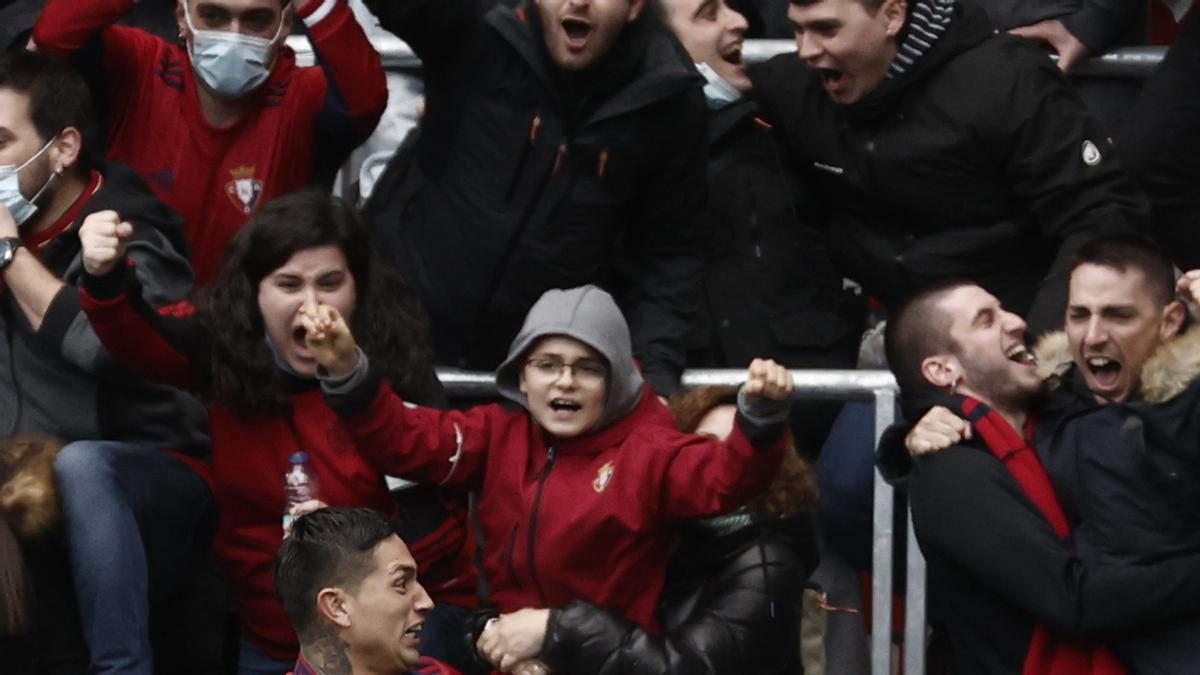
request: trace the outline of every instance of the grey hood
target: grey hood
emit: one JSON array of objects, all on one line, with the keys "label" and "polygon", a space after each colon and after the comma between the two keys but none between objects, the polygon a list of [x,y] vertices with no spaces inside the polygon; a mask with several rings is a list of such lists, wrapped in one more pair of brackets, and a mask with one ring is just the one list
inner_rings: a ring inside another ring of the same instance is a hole
[{"label": "grey hood", "polygon": [[645,381],[633,361],[630,333],[626,320],[610,294],[592,284],[570,289],[552,289],[545,292],[531,308],[520,331],[512,343],[505,360],[496,371],[496,382],[500,394],[528,409],[527,399],[519,388],[519,375],[527,353],[538,339],[551,335],[562,335],[581,341],[599,352],[608,362],[610,375],[604,411],[592,433],[604,428],[632,412],[640,401]]}]

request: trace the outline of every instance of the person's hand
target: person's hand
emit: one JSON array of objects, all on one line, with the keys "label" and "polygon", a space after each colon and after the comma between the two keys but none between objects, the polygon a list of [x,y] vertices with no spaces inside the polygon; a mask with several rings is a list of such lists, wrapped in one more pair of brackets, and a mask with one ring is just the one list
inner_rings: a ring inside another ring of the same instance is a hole
[{"label": "person's hand", "polygon": [[5,204],[0,203],[0,238],[14,238],[19,237],[18,225]]},{"label": "person's hand", "polygon": [[133,233],[133,227],[128,221],[123,221],[118,213],[112,210],[105,210],[90,214],[85,219],[79,230],[82,262],[87,273],[97,277],[107,275],[125,258],[128,241]]},{"label": "person's hand", "polygon": [[962,440],[972,438],[972,429],[969,423],[943,406],[935,406],[926,413],[906,436],[905,445],[911,457],[915,457],[940,451],[952,446]]},{"label": "person's hand", "polygon": [[526,608],[499,617],[488,622],[476,645],[479,653],[495,666],[505,673],[517,672],[515,668],[537,656],[541,651],[548,625],[549,610]]},{"label": "person's hand", "polygon": [[1177,282],[1177,291],[1186,305],[1189,312],[1193,318],[1200,318],[1200,269],[1186,271]]},{"label": "person's hand", "polygon": [[780,401],[790,399],[794,388],[794,383],[791,373],[783,366],[770,359],[754,359],[749,367],[747,381],[743,386],[746,394],[751,397]]},{"label": "person's hand", "polygon": [[1074,66],[1090,54],[1088,47],[1066,29],[1064,24],[1059,19],[1048,19],[1030,25],[1012,28],[1008,32],[1015,35],[1047,44],[1058,54],[1058,66],[1062,72],[1069,73]]},{"label": "person's hand", "polygon": [[328,504],[316,499],[312,499],[295,505],[289,510],[288,514],[290,518],[284,520],[283,525],[283,538],[286,539],[291,533],[292,525],[294,519],[306,514],[323,508],[327,508]]},{"label": "person's hand", "polygon": [[357,364],[357,347],[349,328],[338,310],[328,305],[318,304],[302,307],[300,317],[301,323],[306,332],[305,338],[306,346],[312,355],[331,377],[338,378],[347,376]]}]

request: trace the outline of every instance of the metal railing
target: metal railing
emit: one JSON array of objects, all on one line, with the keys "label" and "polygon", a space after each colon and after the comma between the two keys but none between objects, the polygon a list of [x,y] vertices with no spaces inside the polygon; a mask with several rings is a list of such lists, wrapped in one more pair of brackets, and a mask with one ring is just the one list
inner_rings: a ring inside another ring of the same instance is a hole
[{"label": "metal railing", "polygon": [[[1160,63],[1166,51],[1166,47],[1123,47],[1085,60],[1074,68],[1071,75],[1081,77],[1120,77],[1147,78]],[[420,60],[406,43],[395,37],[383,35],[372,38],[372,43],[380,54],[385,68],[395,70],[409,70],[420,68]],[[781,53],[795,52],[796,46],[792,40],[746,40],[743,49],[744,58],[750,62],[760,62]],[[296,51],[300,65],[312,65],[315,61],[312,48],[305,35],[292,35],[287,38],[287,44]]]},{"label": "metal railing", "polygon": [[[892,662],[892,614],[891,609],[894,544],[893,520],[895,508],[895,490],[875,471],[873,505],[871,671],[872,675],[890,675]],[[873,401],[875,408],[875,445],[883,432],[893,422],[896,384],[891,372],[881,370],[794,370],[795,398],[808,399]],[[905,675],[922,675],[925,670],[925,597],[926,579],[925,562],[914,537],[910,513],[907,513],[907,540],[904,667]],[[477,399],[497,396],[493,374],[445,368],[438,368],[438,376],[450,396]],[[683,374],[682,383],[685,388],[722,385],[735,386],[745,381],[746,370],[688,370]]]}]

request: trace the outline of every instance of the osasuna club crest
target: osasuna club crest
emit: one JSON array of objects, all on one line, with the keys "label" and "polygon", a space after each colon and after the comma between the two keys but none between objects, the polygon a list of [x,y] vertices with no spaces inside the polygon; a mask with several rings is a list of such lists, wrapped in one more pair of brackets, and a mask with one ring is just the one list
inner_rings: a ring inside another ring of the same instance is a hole
[{"label": "osasuna club crest", "polygon": [[612,478],[615,470],[613,462],[609,461],[600,467],[594,480],[592,486],[595,492],[601,493],[606,489]]},{"label": "osasuna club crest", "polygon": [[262,192],[262,181],[255,177],[256,170],[255,166],[240,166],[230,171],[232,180],[225,184],[225,192],[231,203],[245,215],[249,215],[254,209]]}]

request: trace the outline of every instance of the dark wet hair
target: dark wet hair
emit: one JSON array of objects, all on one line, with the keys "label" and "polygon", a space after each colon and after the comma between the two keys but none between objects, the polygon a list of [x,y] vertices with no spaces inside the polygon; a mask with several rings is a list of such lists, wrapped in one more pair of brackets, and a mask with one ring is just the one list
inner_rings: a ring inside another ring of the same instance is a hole
[{"label": "dark wet hair", "polygon": [[311,642],[324,631],[316,607],[316,596],[325,587],[340,587],[352,593],[356,592],[363,579],[375,569],[373,550],[383,541],[395,533],[382,515],[372,509],[332,507],[321,509],[299,517],[293,521],[291,534],[282,544],[277,554],[273,570],[275,587],[289,621],[302,642]]},{"label": "dark wet hair", "polygon": [[212,341],[211,368],[211,393],[216,402],[247,414],[285,414],[291,410],[286,395],[286,376],[276,365],[265,339],[265,327],[257,300],[259,283],[300,251],[330,244],[342,250],[356,285],[356,305],[350,327],[357,343],[371,358],[372,367],[400,388],[413,383],[432,358],[426,319],[415,295],[398,274],[381,263],[373,253],[369,233],[350,204],[314,187],[281,197],[262,206],[230,242],[206,303]]},{"label": "dark wet hair", "polygon": [[954,345],[949,335],[949,330],[952,318],[949,314],[936,308],[936,303],[948,293],[960,287],[975,284],[961,279],[949,279],[925,287],[890,309],[885,330],[885,350],[888,364],[896,379],[901,391],[910,393],[931,390],[934,386],[926,380],[921,372],[921,365],[924,359],[935,354],[954,351]]},{"label": "dark wet hair", "polygon": [[89,169],[91,165],[88,155],[94,129],[94,113],[91,94],[82,77],[65,61],[53,55],[23,50],[15,50],[0,54],[0,89],[10,89],[29,97],[29,115],[43,145],[67,128],[75,128],[83,138],[85,144],[73,169],[81,172]]},{"label": "dark wet hair", "polygon": [[1148,288],[1161,309],[1175,299],[1175,281],[1174,266],[1170,259],[1156,243],[1147,237],[1132,235],[1114,235],[1096,239],[1081,247],[1074,257],[1071,272],[1085,264],[1092,264],[1111,268],[1123,273],[1131,268],[1139,270],[1143,273]]}]

